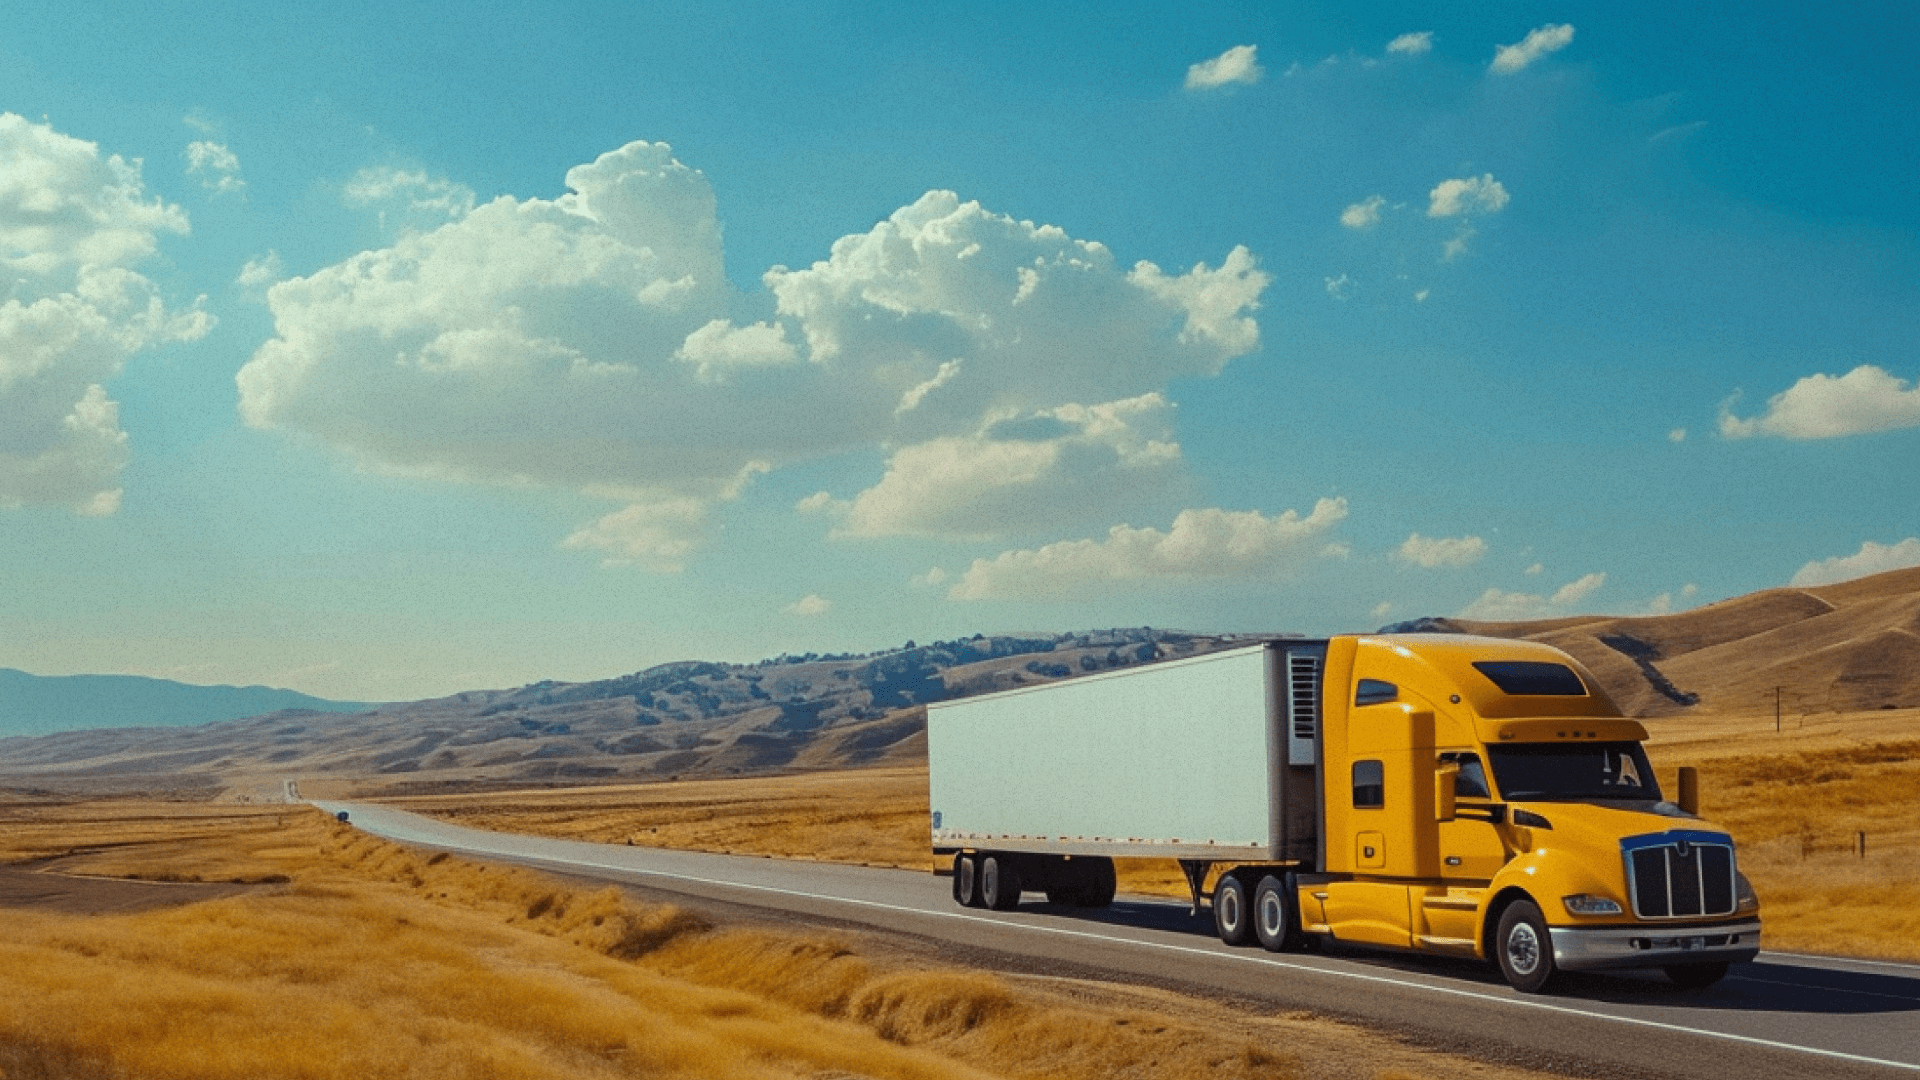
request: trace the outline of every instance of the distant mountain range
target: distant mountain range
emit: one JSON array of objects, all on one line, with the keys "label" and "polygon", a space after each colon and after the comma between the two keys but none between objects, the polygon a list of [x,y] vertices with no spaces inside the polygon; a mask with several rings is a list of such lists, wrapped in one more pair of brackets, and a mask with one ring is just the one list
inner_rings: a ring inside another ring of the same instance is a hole
[{"label": "distant mountain range", "polygon": [[0,668],[0,736],[37,735],[80,729],[194,725],[243,718],[286,709],[306,709],[325,712],[357,712],[372,707],[365,703],[330,701],[291,691],[260,686],[203,686],[135,676],[110,675],[38,676],[17,670]]},{"label": "distant mountain range", "polygon": [[[186,729],[75,730],[34,738],[0,738],[0,775],[12,783],[99,783],[120,787],[276,790],[280,778],[371,780],[393,792],[459,785],[565,784],[604,778],[734,775],[924,760],[926,703],[1208,652],[1270,637],[1128,628],[1075,634],[978,636],[865,654],[783,656],[747,665],[687,661],[587,683],[542,682],[512,690],[471,691],[435,700],[364,707],[332,702],[234,699],[227,715],[261,714],[217,724],[213,713],[171,713]],[[1920,708],[1920,567],[1829,586],[1767,590],[1674,615],[1635,617],[1589,616],[1512,624],[1424,618],[1386,630],[1465,633],[1546,641],[1580,658],[1627,714],[1653,719],[1689,710],[1770,710],[1777,699],[1791,713]],[[94,723],[162,723],[157,705],[136,706],[102,697],[85,716]],[[285,695],[257,688],[189,688],[147,680],[124,680],[157,695],[161,689]]]},{"label": "distant mountain range", "polygon": [[1266,635],[1201,635],[1149,628],[1127,628],[1076,634],[974,637],[865,654],[786,655],[745,665],[693,661],[670,663],[615,678],[583,683],[540,682],[513,690],[476,690],[432,700],[385,705],[348,715],[314,712],[310,706],[190,729],[74,730],[32,739],[0,739],[0,776],[97,780],[139,787],[217,787],[275,777],[375,777],[395,784],[565,782],[612,776],[720,775],[865,764],[921,752],[925,703],[1205,652],[1260,639]]}]

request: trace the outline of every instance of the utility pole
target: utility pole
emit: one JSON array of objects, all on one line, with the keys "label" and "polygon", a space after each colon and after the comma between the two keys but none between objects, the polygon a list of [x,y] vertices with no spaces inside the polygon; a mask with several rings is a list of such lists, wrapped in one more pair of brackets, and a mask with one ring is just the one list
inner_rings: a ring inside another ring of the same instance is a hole
[{"label": "utility pole", "polygon": [[1782,686],[1775,686],[1776,724],[1776,733],[1781,732],[1781,721],[1782,709],[1781,702]]}]

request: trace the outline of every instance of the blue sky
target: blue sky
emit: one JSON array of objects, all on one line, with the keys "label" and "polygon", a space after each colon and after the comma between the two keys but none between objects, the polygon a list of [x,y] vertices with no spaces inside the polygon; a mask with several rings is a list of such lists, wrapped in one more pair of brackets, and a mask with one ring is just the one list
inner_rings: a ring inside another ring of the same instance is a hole
[{"label": "blue sky", "polygon": [[1920,228],[1911,190],[1920,125],[1913,7],[1493,3],[1442,11],[1398,5],[960,5],[933,17],[886,5],[339,4],[296,10],[200,1],[64,11],[0,1],[0,667],[277,685],[344,699],[391,699],[620,673],[667,660],[854,650],[983,632],[1150,625],[1206,630],[1341,632],[1423,615],[1510,617],[1677,611],[1754,590],[1920,564]]}]

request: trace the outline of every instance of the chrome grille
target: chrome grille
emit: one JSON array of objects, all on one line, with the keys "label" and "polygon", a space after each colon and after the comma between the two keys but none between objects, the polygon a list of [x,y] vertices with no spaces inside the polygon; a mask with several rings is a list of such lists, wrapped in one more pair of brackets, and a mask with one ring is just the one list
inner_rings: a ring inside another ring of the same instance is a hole
[{"label": "chrome grille", "polygon": [[1734,856],[1730,841],[1717,834],[1668,834],[1628,839],[1622,843],[1629,888],[1636,915],[1647,919],[1729,915],[1736,909]]}]

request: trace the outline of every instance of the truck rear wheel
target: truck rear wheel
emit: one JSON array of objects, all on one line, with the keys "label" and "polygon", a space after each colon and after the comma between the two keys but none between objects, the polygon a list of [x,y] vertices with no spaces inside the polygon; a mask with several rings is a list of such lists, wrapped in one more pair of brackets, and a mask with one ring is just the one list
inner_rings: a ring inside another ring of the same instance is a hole
[{"label": "truck rear wheel", "polygon": [[1295,912],[1296,902],[1292,890],[1284,878],[1272,875],[1262,876],[1254,892],[1252,913],[1255,933],[1261,945],[1269,951],[1291,951],[1297,948],[1301,937]]},{"label": "truck rear wheel", "polygon": [[1012,910],[1017,907],[1021,893],[1021,884],[1019,870],[1013,859],[1005,855],[986,855],[982,863],[980,877],[980,891],[983,905],[990,909],[1000,911]]},{"label": "truck rear wheel", "polygon": [[1212,905],[1217,934],[1222,942],[1231,946],[1247,946],[1255,941],[1252,898],[1245,878],[1235,871],[1220,876],[1213,894]]},{"label": "truck rear wheel", "polygon": [[977,866],[974,856],[964,853],[957,853],[954,858],[953,873],[953,893],[955,901],[965,907],[980,907]]},{"label": "truck rear wheel", "polygon": [[1555,980],[1559,972],[1554,962],[1550,936],[1539,908],[1529,900],[1516,900],[1502,913],[1496,936],[1496,953],[1501,972],[1510,985],[1524,993],[1543,993]]}]

